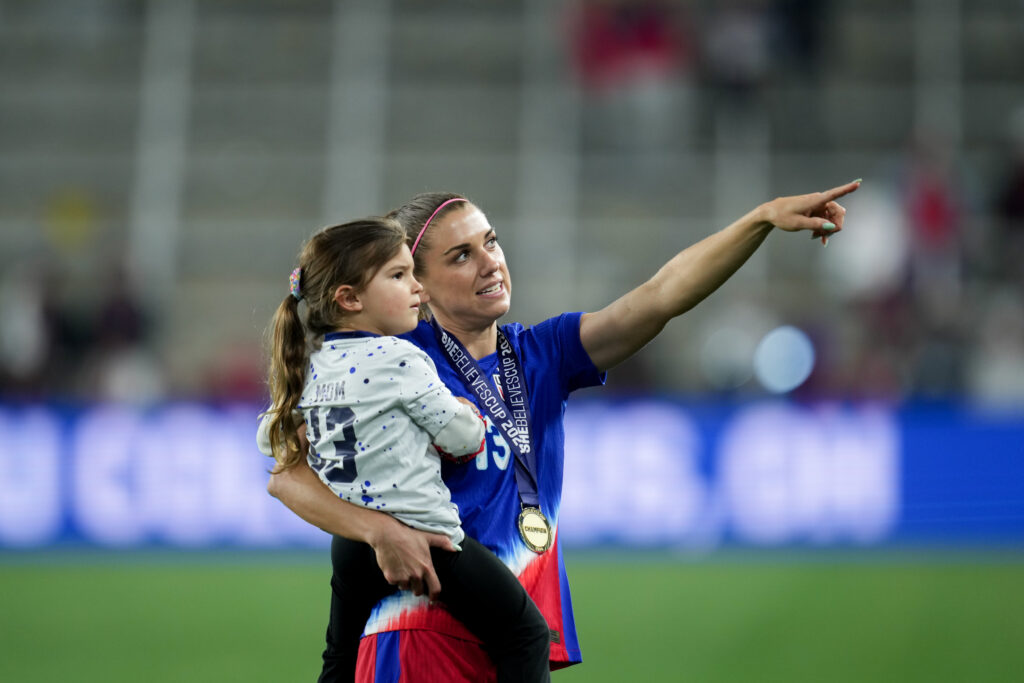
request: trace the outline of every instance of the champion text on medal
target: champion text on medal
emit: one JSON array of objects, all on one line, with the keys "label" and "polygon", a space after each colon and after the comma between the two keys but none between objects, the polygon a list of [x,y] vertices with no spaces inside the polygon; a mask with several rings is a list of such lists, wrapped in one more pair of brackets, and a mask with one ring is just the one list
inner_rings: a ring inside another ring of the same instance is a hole
[{"label": "champion text on medal", "polygon": [[546,527],[541,526],[531,525],[527,522],[524,522],[523,528],[527,533],[531,534],[535,533],[544,534],[548,533]]},{"label": "champion text on medal", "polygon": [[518,528],[522,539],[529,549],[539,554],[551,548],[553,537],[549,523],[540,510],[533,507],[526,507],[522,511],[517,521]]}]

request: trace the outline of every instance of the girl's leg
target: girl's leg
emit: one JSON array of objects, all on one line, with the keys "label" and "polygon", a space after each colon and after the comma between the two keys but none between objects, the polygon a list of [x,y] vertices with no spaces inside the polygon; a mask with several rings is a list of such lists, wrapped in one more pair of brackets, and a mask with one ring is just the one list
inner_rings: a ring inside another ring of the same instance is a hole
[{"label": "girl's leg", "polygon": [[326,634],[326,647],[323,653],[323,668],[317,683],[349,683],[354,681],[360,638],[372,609],[381,599],[396,589],[386,582],[378,566],[374,552],[369,545],[334,536],[331,545],[331,555],[333,570],[331,585],[332,590],[329,623]]},{"label": "girl's leg", "polygon": [[545,619],[516,577],[494,554],[472,538],[466,536],[460,552],[449,552],[432,548],[432,560],[442,585],[441,598],[453,615],[482,640],[497,669],[499,683],[550,681],[549,655],[550,631]]}]

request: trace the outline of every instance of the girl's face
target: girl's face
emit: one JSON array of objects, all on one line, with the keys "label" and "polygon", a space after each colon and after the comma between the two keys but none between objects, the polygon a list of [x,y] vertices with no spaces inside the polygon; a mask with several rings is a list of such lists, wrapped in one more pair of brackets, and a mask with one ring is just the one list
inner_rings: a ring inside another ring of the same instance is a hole
[{"label": "girl's face", "polygon": [[420,296],[423,288],[413,276],[413,260],[408,247],[404,243],[397,254],[381,267],[361,291],[356,294],[363,308],[351,319],[358,329],[385,335],[399,335],[414,329],[418,323]]},{"label": "girl's face", "polygon": [[510,306],[510,279],[503,252],[485,215],[474,205],[467,203],[429,226],[428,230],[432,231],[430,250],[423,254],[423,300],[429,303],[433,312],[443,327],[467,330],[480,329],[491,325],[508,311]]}]

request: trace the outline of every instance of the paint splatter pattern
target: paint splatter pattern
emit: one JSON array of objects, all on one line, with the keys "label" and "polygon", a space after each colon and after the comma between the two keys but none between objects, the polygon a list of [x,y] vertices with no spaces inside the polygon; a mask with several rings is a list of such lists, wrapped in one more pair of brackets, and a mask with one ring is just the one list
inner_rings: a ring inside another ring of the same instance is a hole
[{"label": "paint splatter pattern", "polygon": [[464,536],[455,504],[441,478],[440,461],[433,444],[456,456],[479,451],[483,437],[483,423],[472,410],[457,401],[439,379],[433,362],[424,352],[408,342],[393,337],[328,335],[321,347],[311,357],[300,407],[306,420],[310,443],[309,465],[332,490],[344,500],[389,513],[415,528],[447,535],[457,544]]}]

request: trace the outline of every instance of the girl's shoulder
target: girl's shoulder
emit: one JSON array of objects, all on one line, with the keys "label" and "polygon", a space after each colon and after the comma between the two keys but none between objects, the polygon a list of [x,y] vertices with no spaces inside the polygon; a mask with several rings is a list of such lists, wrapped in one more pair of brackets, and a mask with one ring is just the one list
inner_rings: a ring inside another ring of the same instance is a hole
[{"label": "girl's shoulder", "polygon": [[381,337],[378,349],[388,354],[395,354],[398,356],[412,356],[421,357],[426,355],[421,347],[404,338],[396,337]]},{"label": "girl's shoulder", "polygon": [[[427,357],[420,347],[406,339],[394,336],[382,336],[378,335],[345,340],[344,344],[336,344],[332,351],[350,355],[355,352],[360,356],[385,364],[397,363],[412,358]],[[322,351],[329,349],[326,340]]]},{"label": "girl's shoulder", "polygon": [[422,369],[426,365],[433,373],[435,366],[428,353],[418,345],[404,338],[392,336],[381,336],[374,343],[363,349],[367,356],[375,356],[378,363],[389,367],[393,366],[405,371]]}]

